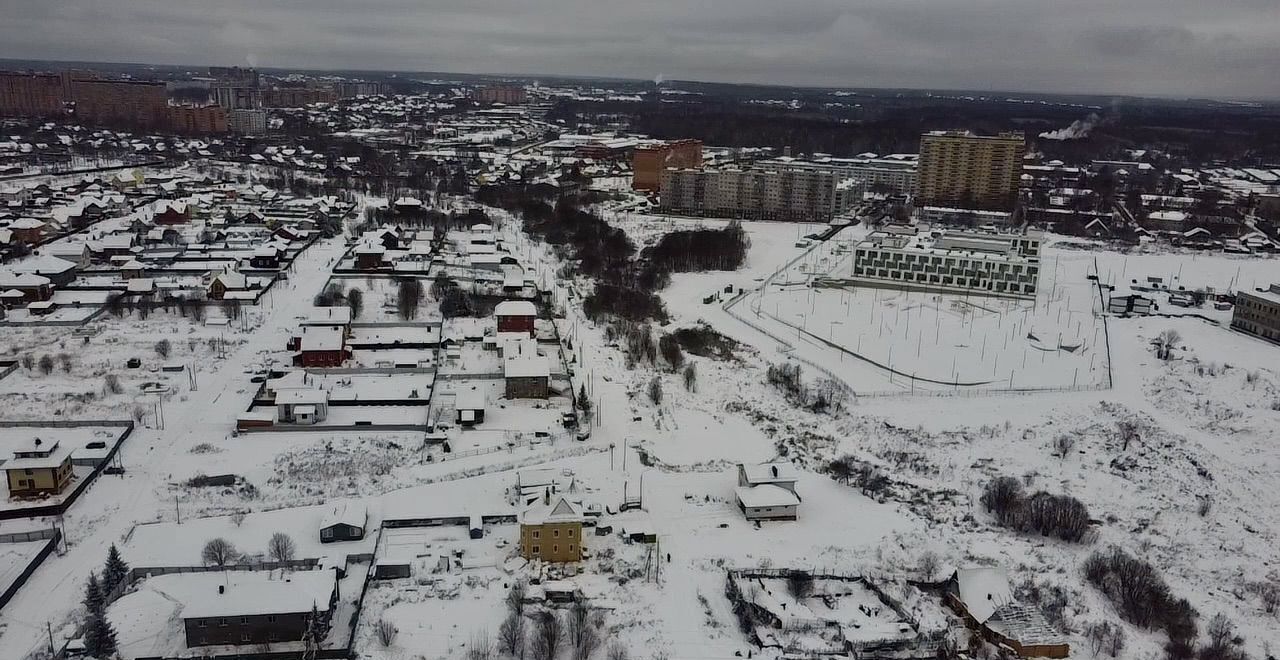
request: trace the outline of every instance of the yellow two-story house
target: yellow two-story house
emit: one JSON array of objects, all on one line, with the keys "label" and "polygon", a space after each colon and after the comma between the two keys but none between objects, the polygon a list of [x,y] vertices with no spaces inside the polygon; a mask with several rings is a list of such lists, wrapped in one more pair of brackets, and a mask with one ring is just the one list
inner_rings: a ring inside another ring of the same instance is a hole
[{"label": "yellow two-story house", "polygon": [[581,561],[583,553],[583,516],[576,506],[563,497],[548,498],[524,511],[520,518],[520,553],[523,558],[531,560],[536,559],[556,563]]},{"label": "yellow two-story house", "polygon": [[2,465],[6,472],[9,492],[11,497],[29,497],[62,493],[73,480],[73,470],[71,460],[72,448],[59,445],[58,441],[46,442],[36,437],[29,445],[15,451],[13,458]]}]

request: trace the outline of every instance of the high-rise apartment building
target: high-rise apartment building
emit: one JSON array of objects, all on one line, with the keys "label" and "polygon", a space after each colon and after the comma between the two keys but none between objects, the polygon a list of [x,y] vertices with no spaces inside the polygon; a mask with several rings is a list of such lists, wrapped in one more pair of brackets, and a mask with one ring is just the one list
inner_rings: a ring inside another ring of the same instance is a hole
[{"label": "high-rise apartment building", "polygon": [[91,123],[124,125],[142,127],[154,127],[163,125],[167,120],[167,92],[165,83],[125,80],[89,79],[76,79],[71,81],[71,97],[75,104],[75,115],[77,119]]},{"label": "high-rise apartment building", "polygon": [[819,170],[831,171],[842,177],[850,177],[862,180],[870,191],[880,191],[898,194],[916,194],[918,181],[917,162],[913,159],[883,158],[842,158],[828,157],[810,160],[786,157],[757,161],[757,166],[770,169]]},{"label": "high-rise apartment building", "polygon": [[494,86],[482,87],[475,89],[472,95],[477,102],[488,103],[519,104],[527,102],[527,93],[523,87],[511,85]]},{"label": "high-rise apartment building", "polygon": [[228,111],[240,109],[253,109],[262,107],[262,97],[261,92],[257,87],[237,86],[216,86],[210,91],[214,102]]},{"label": "high-rise apartment building", "polygon": [[186,134],[203,134],[224,133],[228,131],[228,119],[226,109],[218,105],[176,105],[168,107],[168,127],[175,132]]},{"label": "high-rise apartment building", "polygon": [[1025,146],[1022,133],[1003,133],[997,136],[979,136],[967,131],[935,131],[923,135],[920,142],[918,195],[921,205],[990,209],[1011,209],[1016,201]]},{"label": "high-rise apartment building", "polygon": [[661,187],[662,172],[668,168],[699,168],[703,165],[702,142],[698,140],[688,139],[669,142],[658,145],[636,148],[633,153],[632,161],[633,173],[633,189],[658,192]]},{"label": "high-rise apartment building", "polygon": [[261,94],[264,107],[279,108],[291,108],[302,107],[314,103],[330,103],[336,101],[338,96],[334,90],[322,88],[281,88],[266,90]]},{"label": "high-rise apartment building", "polygon": [[227,116],[227,127],[230,132],[245,135],[257,135],[265,133],[267,129],[267,114],[265,110],[257,109],[239,109],[228,111]]},{"label": "high-rise apartment building", "polygon": [[57,116],[65,113],[64,100],[68,95],[68,79],[65,75],[12,72],[0,72],[0,116]]},{"label": "high-rise apartment building", "polygon": [[841,179],[831,172],[811,171],[720,169],[668,169],[662,171],[660,209],[665,212],[716,217],[787,221],[826,222],[861,199],[862,183],[855,179]]}]

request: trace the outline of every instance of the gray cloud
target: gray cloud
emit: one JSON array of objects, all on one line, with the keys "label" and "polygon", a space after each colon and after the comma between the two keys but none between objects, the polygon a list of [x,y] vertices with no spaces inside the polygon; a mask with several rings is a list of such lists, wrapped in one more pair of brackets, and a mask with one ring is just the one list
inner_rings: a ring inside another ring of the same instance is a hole
[{"label": "gray cloud", "polygon": [[1280,58],[1280,3],[1273,0],[1071,0],[698,0],[535,0],[0,0],[0,57],[200,64],[257,64],[262,66],[618,76],[649,79],[660,72],[668,78],[813,85],[952,88],[1280,98],[1280,81],[1272,70]]}]

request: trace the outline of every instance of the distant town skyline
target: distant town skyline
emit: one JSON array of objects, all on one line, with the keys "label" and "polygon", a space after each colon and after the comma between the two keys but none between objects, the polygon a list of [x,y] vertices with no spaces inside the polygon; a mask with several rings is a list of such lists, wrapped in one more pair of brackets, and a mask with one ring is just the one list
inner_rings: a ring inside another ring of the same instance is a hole
[{"label": "distant town skyline", "polygon": [[379,0],[357,3],[328,0],[227,0],[216,3],[140,0],[0,0],[0,58],[302,68],[615,77],[807,86],[910,88],[1280,99],[1280,81],[1272,71],[1280,56],[1280,3],[1266,0],[1228,0],[1213,4],[1189,0],[1083,1],[1069,4],[1022,0],[794,0],[783,5],[762,0],[711,0],[702,3],[557,0],[518,4],[493,0]]}]

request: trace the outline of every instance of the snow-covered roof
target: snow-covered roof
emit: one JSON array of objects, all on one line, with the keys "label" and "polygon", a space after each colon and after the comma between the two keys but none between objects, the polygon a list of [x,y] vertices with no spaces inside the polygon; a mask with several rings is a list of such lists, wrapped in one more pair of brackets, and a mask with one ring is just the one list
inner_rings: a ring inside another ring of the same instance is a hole
[{"label": "snow-covered roof", "polygon": [[352,310],[346,306],[338,306],[336,307],[316,307],[312,309],[302,324],[305,326],[328,326],[347,325],[351,323],[352,317]]},{"label": "snow-covered roof", "polygon": [[748,483],[754,485],[784,483],[792,483],[798,480],[799,476],[798,472],[793,464],[781,462],[769,462],[771,463],[747,464],[739,464],[739,469]]},{"label": "snow-covered roof", "polygon": [[326,391],[315,388],[303,387],[305,388],[282,388],[277,390],[274,401],[278,405],[306,405],[325,404],[328,400],[328,395]]},{"label": "snow-covered roof", "polygon": [[509,300],[499,303],[495,308],[495,316],[537,316],[536,308],[532,302],[521,300]]},{"label": "snow-covered roof", "polygon": [[333,504],[322,519],[321,524],[322,529],[341,524],[364,529],[367,521],[367,507],[363,502],[347,500],[343,500]]},{"label": "snow-covered roof", "polygon": [[344,332],[342,327],[326,325],[314,325],[305,327],[301,338],[301,351],[337,351],[343,348],[345,341]]},{"label": "snow-covered roof", "polygon": [[1007,572],[1001,568],[972,568],[956,570],[956,578],[960,599],[971,616],[979,623],[986,623],[1001,605],[1013,601],[1013,597]]},{"label": "snow-covered roof", "polygon": [[520,520],[522,524],[536,525],[547,524],[581,522],[584,517],[575,505],[563,497],[555,497],[550,505],[538,504],[531,507],[522,512]]},{"label": "snow-covered roof", "polygon": [[458,391],[455,396],[455,409],[460,410],[485,410],[485,395],[483,391],[475,388]]},{"label": "snow-covered roof", "polygon": [[247,278],[242,274],[235,271],[222,273],[215,277],[213,281],[222,283],[225,288],[229,290],[242,290],[247,288]]},{"label": "snow-covered roof", "polygon": [[791,491],[783,487],[769,484],[754,486],[742,486],[735,488],[735,495],[744,508],[782,507],[797,506],[800,502],[799,498]]},{"label": "snow-covered roof", "polygon": [[181,589],[170,589],[154,584],[152,588],[162,591],[184,605],[180,615],[184,619],[295,613],[308,613],[314,608],[321,612],[327,611],[336,583],[336,576],[328,570],[282,572],[242,571],[176,574],[150,579],[182,582]]},{"label": "snow-covered roof", "polygon": [[6,470],[52,468],[61,465],[71,454],[73,450],[72,446],[59,443],[55,441],[48,446],[37,446],[32,444],[19,448],[14,452],[38,452],[46,454],[42,456],[33,456],[22,458],[12,458],[4,462],[0,467]]},{"label": "snow-covered roof", "polygon": [[522,355],[504,360],[504,377],[509,378],[549,377],[550,373],[549,361],[543,356],[537,355]]}]

